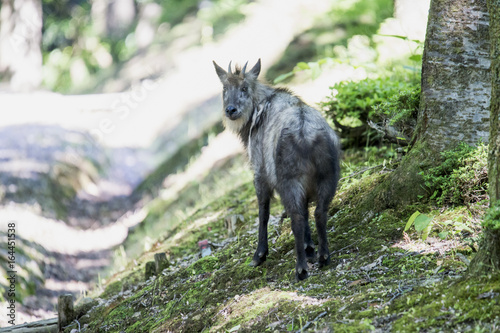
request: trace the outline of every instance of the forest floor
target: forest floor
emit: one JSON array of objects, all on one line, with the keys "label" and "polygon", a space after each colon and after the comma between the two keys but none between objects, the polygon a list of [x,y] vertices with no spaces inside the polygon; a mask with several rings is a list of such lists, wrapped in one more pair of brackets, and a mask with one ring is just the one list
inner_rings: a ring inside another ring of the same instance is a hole
[{"label": "forest floor", "polygon": [[[296,283],[294,275],[294,242],[289,219],[282,216],[283,208],[277,199],[272,202],[269,230],[270,253],[264,265],[254,268],[249,266],[257,241],[258,207],[250,171],[243,158],[226,156],[211,166],[203,176],[175,190],[163,189],[161,195],[146,206],[147,216],[125,243],[125,247],[144,240],[147,235],[158,235],[158,223],[162,226],[160,235],[149,248],[108,280],[105,291],[86,307],[78,321],[88,332],[222,332],[280,332],[285,331],[404,332],[488,332],[495,331],[500,323],[500,284],[497,275],[475,278],[464,275],[470,260],[477,248],[482,206],[439,206],[425,199],[401,209],[380,209],[366,201],[371,191],[392,172],[398,160],[388,149],[365,151],[347,151],[342,164],[344,178],[331,207],[327,230],[333,264],[320,270],[316,263],[310,264],[310,278]],[[426,239],[413,227],[404,232],[407,221],[417,211],[432,217],[432,226]],[[168,267],[149,279],[145,280],[145,265],[157,253],[167,253]],[[198,242],[205,239],[210,242],[212,253],[202,258]]]}]

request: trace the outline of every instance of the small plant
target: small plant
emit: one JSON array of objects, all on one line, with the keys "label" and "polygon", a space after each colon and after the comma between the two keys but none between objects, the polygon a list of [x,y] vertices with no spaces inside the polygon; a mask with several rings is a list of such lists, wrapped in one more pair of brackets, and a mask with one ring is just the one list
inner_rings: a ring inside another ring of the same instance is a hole
[{"label": "small plant", "polygon": [[417,232],[420,236],[423,241],[426,240],[432,228],[433,222],[433,218],[421,213],[417,210],[409,219],[404,229],[404,232],[408,231],[413,224]]},{"label": "small plant", "polygon": [[416,123],[420,102],[420,96],[421,90],[419,86],[415,85],[416,86],[411,86],[389,97],[386,101],[374,106],[374,113],[376,114],[391,126],[397,130],[403,140],[407,141],[412,138]]},{"label": "small plant", "polygon": [[482,224],[484,228],[487,228],[493,230],[500,230],[500,201],[495,204],[492,205],[487,212],[485,216]]},{"label": "small plant", "polygon": [[486,202],[488,199],[488,185],[487,162],[488,146],[482,142],[476,148],[465,143],[461,143],[454,149],[441,153],[443,161],[437,166],[421,172],[426,186],[430,188],[432,192],[431,199],[436,201],[438,205],[460,205]]},{"label": "small plant", "polygon": [[442,226],[442,231],[437,235],[442,239],[446,239],[449,235],[454,236],[462,232],[462,231],[466,231],[473,234],[473,230],[468,226],[464,223],[463,216],[458,216],[458,217],[452,220],[448,220],[438,223]]},{"label": "small plant", "polygon": [[420,88],[416,86],[411,86],[404,90],[391,96],[387,100],[380,104],[374,106],[374,110],[376,113],[386,115],[392,125],[397,123],[404,119],[409,117],[416,118],[420,102]]}]

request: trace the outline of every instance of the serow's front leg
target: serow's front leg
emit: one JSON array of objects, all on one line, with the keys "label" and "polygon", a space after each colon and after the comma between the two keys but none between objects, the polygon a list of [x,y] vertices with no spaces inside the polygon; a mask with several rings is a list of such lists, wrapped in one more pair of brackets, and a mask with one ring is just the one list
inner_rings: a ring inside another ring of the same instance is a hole
[{"label": "serow's front leg", "polygon": [[254,180],[258,200],[259,208],[259,225],[258,242],[257,249],[249,266],[255,267],[261,265],[265,261],[268,254],[268,232],[267,228],[270,214],[270,207],[271,191],[267,185],[259,180],[256,176],[255,182]]}]

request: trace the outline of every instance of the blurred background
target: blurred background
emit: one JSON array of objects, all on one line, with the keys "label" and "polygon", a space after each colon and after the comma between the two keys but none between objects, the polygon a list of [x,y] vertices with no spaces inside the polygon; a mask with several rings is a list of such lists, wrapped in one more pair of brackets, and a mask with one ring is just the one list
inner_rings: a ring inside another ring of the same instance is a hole
[{"label": "blurred background", "polygon": [[[359,96],[349,105],[332,108],[341,89],[359,90],[347,83],[371,80],[367,89],[380,95],[419,85],[421,61],[429,0],[337,0],[333,1],[279,0],[256,1],[242,0],[175,0],[161,1],[139,0],[2,0],[0,10],[0,241],[0,263],[3,277],[7,260],[6,238],[7,222],[16,222],[17,323],[53,317],[57,295],[69,292],[83,298],[142,251],[149,250],[157,242],[159,234],[183,218],[183,208],[159,213],[152,202],[158,199],[174,202],[190,183],[198,182],[217,170],[240,163],[242,169],[249,169],[237,157],[243,152],[237,137],[223,131],[221,123],[220,83],[213,69],[212,59],[225,69],[229,62],[252,65],[261,57],[263,66],[261,78],[269,82],[289,86],[308,103],[321,109],[335,128],[342,132],[344,147],[373,145],[378,143],[376,136],[365,129],[357,137],[346,128],[359,128],[366,121],[359,112],[374,101]],[[200,185],[183,207],[202,202],[210,191]],[[141,227],[153,212],[161,215],[155,226]],[[3,292],[0,300],[4,305],[8,297]],[[0,326],[8,322],[2,312]]]}]

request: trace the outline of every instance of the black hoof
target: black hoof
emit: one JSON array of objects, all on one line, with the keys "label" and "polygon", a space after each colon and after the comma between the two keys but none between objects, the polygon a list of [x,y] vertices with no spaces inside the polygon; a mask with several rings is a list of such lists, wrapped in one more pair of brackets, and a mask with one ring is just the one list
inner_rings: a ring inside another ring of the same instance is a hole
[{"label": "black hoof", "polygon": [[330,259],[330,255],[328,254],[322,254],[324,255],[320,255],[319,258],[318,262],[319,264],[319,268],[321,268],[330,264],[331,260]]},{"label": "black hoof", "polygon": [[268,252],[267,251],[264,253],[258,253],[256,252],[253,257],[252,261],[249,265],[252,267],[256,267],[261,265],[262,263],[266,261],[267,256]]},{"label": "black hoof", "polygon": [[249,266],[252,267],[256,267],[261,265],[265,260],[257,260],[253,259],[250,263]]},{"label": "black hoof", "polygon": [[316,258],[316,255],[314,247],[309,246],[305,248],[306,257],[307,261],[311,263],[315,262]]},{"label": "black hoof", "polygon": [[295,278],[296,276],[296,281],[300,281],[304,280],[308,278],[308,271],[304,269],[298,269],[299,270],[296,270]]}]

